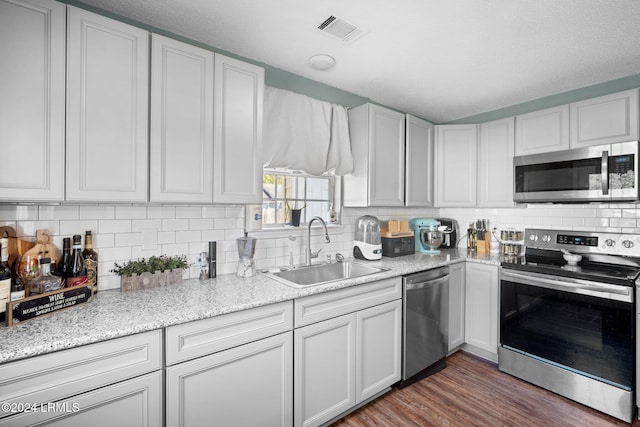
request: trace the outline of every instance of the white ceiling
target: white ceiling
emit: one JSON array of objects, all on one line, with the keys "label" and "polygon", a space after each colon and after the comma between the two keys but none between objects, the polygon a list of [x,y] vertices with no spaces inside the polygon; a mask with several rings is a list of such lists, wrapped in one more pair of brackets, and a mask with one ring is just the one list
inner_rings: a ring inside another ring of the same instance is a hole
[{"label": "white ceiling", "polygon": [[[441,123],[640,73],[640,1],[634,0],[234,0],[81,0],[85,3],[329,85],[435,122]],[[359,39],[347,44],[316,29],[331,14],[366,31]],[[330,54],[338,63],[329,71],[315,71],[306,62],[313,54]]]}]

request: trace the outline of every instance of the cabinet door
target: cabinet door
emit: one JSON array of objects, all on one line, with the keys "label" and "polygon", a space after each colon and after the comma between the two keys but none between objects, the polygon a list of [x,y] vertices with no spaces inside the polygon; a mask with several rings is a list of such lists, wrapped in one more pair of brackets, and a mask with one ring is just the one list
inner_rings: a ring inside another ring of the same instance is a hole
[{"label": "cabinet door", "polygon": [[354,406],[356,402],[355,393],[355,348],[356,318],[355,314],[349,314],[294,330],[294,426],[316,426],[326,422]]},{"label": "cabinet door", "polygon": [[403,114],[375,105],[369,105],[369,160],[369,206],[404,206],[404,166],[405,156],[404,148],[405,118]]},{"label": "cabinet door", "polygon": [[443,125],[436,128],[435,163],[435,182],[436,190],[435,194],[436,206],[441,207],[474,207],[476,203],[477,153],[477,125]]},{"label": "cabinet door", "polygon": [[564,150],[569,148],[569,104],[525,114],[516,116],[516,135],[515,156]]},{"label": "cabinet door", "polygon": [[467,262],[466,267],[465,308],[465,342],[470,345],[485,352],[488,357],[497,360],[498,335],[498,312],[499,298],[498,294],[499,280],[497,266]]},{"label": "cabinet door", "polygon": [[478,168],[478,207],[508,207],[513,206],[513,188],[514,184],[513,173],[514,140],[515,136],[514,125],[514,117],[485,123],[480,125],[480,136],[478,153],[479,157]]},{"label": "cabinet door", "polygon": [[178,202],[211,203],[213,198],[213,109],[214,53],[206,50],[158,35],[152,34],[151,86],[150,165],[150,202]]},{"label": "cabinet door", "polygon": [[406,159],[405,163],[406,167],[405,174],[405,205],[412,207],[430,207],[434,205],[433,194],[433,170],[434,162],[433,158],[434,144],[433,130],[434,126],[430,123],[407,114],[406,119]]},{"label": "cabinet door", "polygon": [[398,300],[357,312],[357,323],[356,334],[357,338],[356,355],[356,402],[360,403],[371,397],[400,380],[401,376],[401,353],[402,339],[401,335],[402,315],[402,305],[401,300]]},{"label": "cabinet door", "polygon": [[225,426],[291,426],[293,417],[292,332],[285,333],[166,368],[166,413],[168,426],[201,426],[207,424]]},{"label": "cabinet door", "polygon": [[163,426],[162,370],[99,389],[57,402],[48,402],[38,406],[31,412],[26,412],[6,418],[0,421],[0,426],[13,426],[42,425],[64,427],[83,427],[87,426],[98,427],[128,426],[137,427],[154,427]]},{"label": "cabinet door", "polygon": [[240,203],[249,204],[262,203],[262,133],[264,72],[262,68],[231,58],[217,54],[215,60],[214,117],[214,203]]},{"label": "cabinet door", "polygon": [[449,326],[448,351],[451,352],[465,343],[465,267],[466,263],[463,262],[450,265],[449,286]]},{"label": "cabinet door", "polygon": [[0,81],[2,85],[0,100],[0,150],[3,160],[0,170],[0,200],[18,201],[25,200],[61,201],[64,197],[64,181],[65,53],[65,5],[51,0],[0,0]]},{"label": "cabinet door", "polygon": [[147,201],[148,151],[148,97],[149,75],[148,32],[69,5],[68,12],[67,64],[67,104],[66,199],[70,201],[111,201],[142,202]]},{"label": "cabinet door", "polygon": [[633,89],[628,91],[612,94],[575,103],[570,104],[570,144],[571,148],[631,141],[637,141],[639,137],[639,110],[638,106],[639,100],[638,89]]}]

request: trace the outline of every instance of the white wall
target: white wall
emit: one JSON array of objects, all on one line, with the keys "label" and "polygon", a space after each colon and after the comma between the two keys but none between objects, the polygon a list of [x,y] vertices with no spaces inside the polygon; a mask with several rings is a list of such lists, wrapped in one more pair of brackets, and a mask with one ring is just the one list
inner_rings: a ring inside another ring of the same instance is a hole
[{"label": "white wall", "polygon": [[[186,254],[194,265],[201,251],[208,251],[208,241],[218,241],[218,274],[235,273],[237,265],[236,238],[242,236],[244,227],[244,206],[179,206],[61,205],[0,205],[0,225],[13,226],[20,238],[35,241],[35,230],[46,229],[50,231],[57,246],[62,249],[62,238],[78,234],[84,235],[86,229],[94,233],[94,245],[99,254],[100,289],[119,288],[119,279],[109,272],[114,263],[160,254],[175,255]],[[459,221],[462,237],[469,223],[481,218],[488,218],[498,229],[536,227],[640,233],[639,209],[635,203],[623,204],[573,205],[531,205],[527,207],[498,209],[466,209],[362,208],[345,208],[343,214],[343,227],[330,228],[331,243],[325,245],[319,228],[313,228],[311,243],[314,251],[322,247],[321,258],[338,253],[351,256],[355,221],[359,216],[367,214],[376,216],[380,219],[408,219],[416,217],[450,217]],[[252,233],[258,240],[256,248],[256,264],[258,268],[289,264],[292,251],[295,264],[303,262],[306,243],[306,226],[296,229],[290,228],[274,233],[266,232]],[[199,272],[195,264],[184,276],[197,279]],[[467,244],[463,239],[459,245],[463,247]],[[295,237],[295,241],[290,241],[288,235]]]}]

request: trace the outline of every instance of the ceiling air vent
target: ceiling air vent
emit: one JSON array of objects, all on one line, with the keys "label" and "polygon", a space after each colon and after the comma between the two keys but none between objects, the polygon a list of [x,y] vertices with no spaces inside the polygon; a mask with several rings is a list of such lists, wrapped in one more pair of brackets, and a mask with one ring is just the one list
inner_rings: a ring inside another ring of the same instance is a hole
[{"label": "ceiling air vent", "polygon": [[346,43],[351,42],[361,36],[364,32],[355,26],[340,19],[332,15],[331,15],[320,24],[317,28],[323,32],[339,38]]}]

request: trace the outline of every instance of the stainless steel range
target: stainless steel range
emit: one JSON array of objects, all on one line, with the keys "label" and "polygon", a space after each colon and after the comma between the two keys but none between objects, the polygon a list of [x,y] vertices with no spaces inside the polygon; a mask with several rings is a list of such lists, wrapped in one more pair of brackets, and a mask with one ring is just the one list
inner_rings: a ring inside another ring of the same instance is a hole
[{"label": "stainless steel range", "polygon": [[510,374],[628,422],[634,417],[635,323],[634,294],[640,271],[640,235],[533,229],[526,229],[525,234],[525,256],[503,261],[500,282],[500,330],[499,369]]}]

